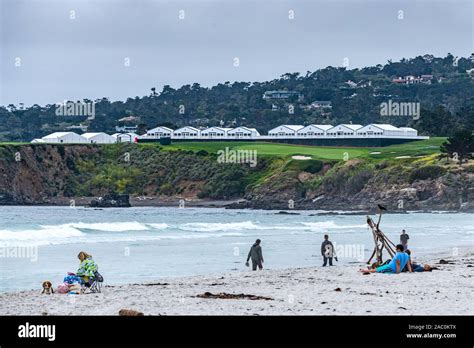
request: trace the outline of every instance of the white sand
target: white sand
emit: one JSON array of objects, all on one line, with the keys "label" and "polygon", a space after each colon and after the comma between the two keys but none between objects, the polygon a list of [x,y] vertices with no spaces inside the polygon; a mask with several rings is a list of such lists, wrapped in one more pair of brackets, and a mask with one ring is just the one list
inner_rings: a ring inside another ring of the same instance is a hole
[{"label": "white sand", "polygon": [[[117,315],[120,309],[126,308],[141,311],[146,315],[383,315],[474,315],[474,255],[472,251],[456,258],[442,257],[447,260],[453,260],[456,264],[435,265],[441,269],[430,272],[394,275],[382,274],[363,275],[357,271],[362,264],[328,267],[299,268],[295,269],[238,272],[214,276],[201,276],[160,280],[154,283],[168,283],[168,285],[137,285],[105,286],[102,294],[68,295],[40,295],[40,290],[0,294],[0,315]],[[235,294],[241,293],[271,297],[272,301],[262,300],[207,299],[193,297],[204,292],[218,293],[223,292]],[[440,260],[439,256],[431,260],[431,264]]]},{"label": "white sand", "polygon": [[309,156],[303,156],[299,155],[295,155],[291,157],[293,158],[291,159],[300,160],[309,160],[312,158]]}]

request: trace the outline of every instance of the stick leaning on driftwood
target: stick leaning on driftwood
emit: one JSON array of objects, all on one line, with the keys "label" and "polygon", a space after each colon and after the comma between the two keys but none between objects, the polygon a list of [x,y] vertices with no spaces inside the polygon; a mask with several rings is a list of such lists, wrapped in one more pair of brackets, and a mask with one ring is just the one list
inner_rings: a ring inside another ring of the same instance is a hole
[{"label": "stick leaning on driftwood", "polygon": [[367,216],[367,223],[372,232],[374,241],[374,250],[371,256],[367,262],[367,264],[370,264],[374,256],[376,256],[376,261],[375,265],[378,266],[383,263],[383,250],[384,248],[393,259],[395,253],[394,249],[395,245],[380,229],[380,224],[384,208],[379,205],[379,217],[377,225],[370,216]]}]

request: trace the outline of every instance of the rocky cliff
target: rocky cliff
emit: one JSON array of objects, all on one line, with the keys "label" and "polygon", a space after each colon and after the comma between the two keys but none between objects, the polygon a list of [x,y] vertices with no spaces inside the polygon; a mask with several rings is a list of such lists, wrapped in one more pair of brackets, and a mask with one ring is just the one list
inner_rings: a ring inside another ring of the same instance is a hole
[{"label": "rocky cliff", "polygon": [[123,144],[106,146],[84,145],[57,146],[51,145],[0,145],[0,204],[66,204],[71,197],[82,203],[81,197],[92,197],[112,193],[154,197],[159,201],[186,199],[191,200],[230,200],[243,199],[238,203],[229,204],[231,208],[355,210],[368,210],[381,203],[391,211],[418,210],[449,210],[474,211],[474,166],[470,163],[461,166],[438,159],[436,155],[415,159],[401,159],[381,160],[359,159],[344,161],[297,160],[277,157],[260,159],[256,167],[240,164],[219,163],[215,155],[202,151],[168,150],[156,145],[146,145],[140,146]]}]

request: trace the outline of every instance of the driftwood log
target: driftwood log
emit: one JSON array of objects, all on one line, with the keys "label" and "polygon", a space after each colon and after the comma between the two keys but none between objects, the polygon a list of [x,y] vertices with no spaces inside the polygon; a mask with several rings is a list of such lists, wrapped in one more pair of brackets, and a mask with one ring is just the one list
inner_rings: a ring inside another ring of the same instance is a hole
[{"label": "driftwood log", "polygon": [[203,293],[205,294],[200,294],[195,296],[199,298],[221,299],[239,299],[258,300],[273,300],[273,298],[261,296],[245,294],[237,294],[221,293],[215,294],[208,292]]},{"label": "driftwood log", "polygon": [[366,264],[370,264],[375,255],[376,261],[374,265],[377,266],[383,264],[383,250],[385,249],[392,258],[395,254],[395,244],[384,234],[380,228],[380,224],[382,216],[382,209],[379,209],[379,218],[376,224],[371,217],[367,215],[367,223],[372,232],[373,236],[374,244],[374,250]]},{"label": "driftwood log", "polygon": [[130,309],[121,309],[119,312],[119,316],[142,316],[145,315],[141,312]]}]

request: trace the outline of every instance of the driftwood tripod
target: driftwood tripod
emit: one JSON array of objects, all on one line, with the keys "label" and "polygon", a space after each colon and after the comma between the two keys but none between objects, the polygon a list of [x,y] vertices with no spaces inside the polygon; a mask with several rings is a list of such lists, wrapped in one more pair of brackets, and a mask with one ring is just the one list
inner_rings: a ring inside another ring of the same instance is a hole
[{"label": "driftwood tripod", "polygon": [[389,255],[393,258],[395,251],[395,244],[389,240],[387,236],[380,230],[379,226],[381,221],[382,213],[382,209],[380,209],[379,218],[377,224],[375,224],[371,217],[367,216],[367,224],[371,229],[373,234],[374,244],[375,244],[373,253],[367,262],[367,264],[370,264],[374,256],[376,256],[376,266],[382,265],[383,261],[383,249],[386,249]]}]

